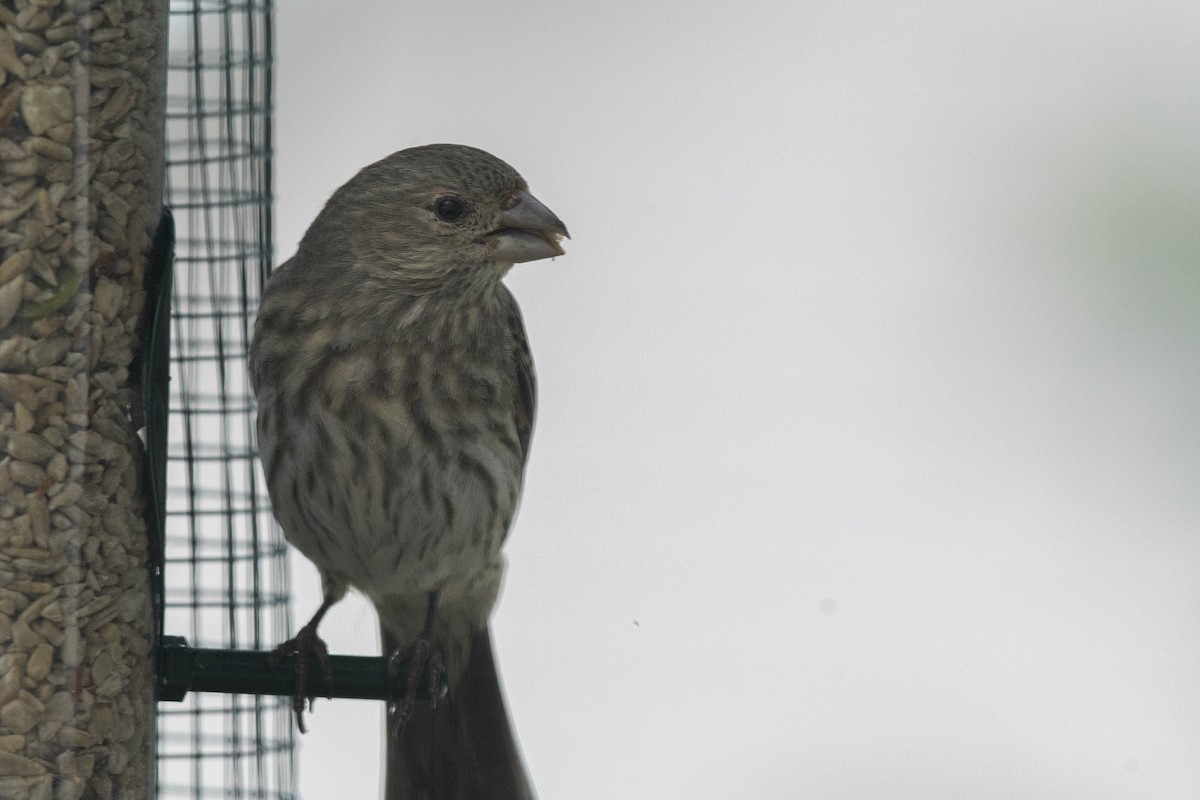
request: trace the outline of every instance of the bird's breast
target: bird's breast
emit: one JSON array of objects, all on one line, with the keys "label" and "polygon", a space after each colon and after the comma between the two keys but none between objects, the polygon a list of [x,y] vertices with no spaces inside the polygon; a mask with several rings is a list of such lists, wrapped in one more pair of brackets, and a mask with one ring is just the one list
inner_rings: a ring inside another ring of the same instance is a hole
[{"label": "bird's breast", "polygon": [[279,394],[295,398],[272,429],[260,431],[272,497],[288,537],[318,565],[349,577],[364,592],[378,596],[402,587],[424,591],[451,577],[484,568],[495,558],[517,507],[524,465],[513,415],[514,382],[484,354],[429,347],[362,347],[338,352],[325,347],[319,356],[280,372],[291,387]]}]

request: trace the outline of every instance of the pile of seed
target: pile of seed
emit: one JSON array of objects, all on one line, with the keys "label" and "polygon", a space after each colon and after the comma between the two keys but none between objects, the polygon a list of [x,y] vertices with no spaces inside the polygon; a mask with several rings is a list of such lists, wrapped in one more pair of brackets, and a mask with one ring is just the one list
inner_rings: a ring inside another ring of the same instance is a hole
[{"label": "pile of seed", "polygon": [[137,345],[146,252],[159,210],[161,174],[161,105],[166,3],[153,0],[0,0],[0,797],[54,800],[85,798],[146,798],[153,793],[154,725],[148,551],[130,369]]}]

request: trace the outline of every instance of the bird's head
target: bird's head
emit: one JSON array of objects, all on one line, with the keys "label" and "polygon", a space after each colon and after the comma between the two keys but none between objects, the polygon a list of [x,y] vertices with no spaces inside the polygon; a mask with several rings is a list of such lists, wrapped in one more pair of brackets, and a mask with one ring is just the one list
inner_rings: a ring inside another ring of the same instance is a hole
[{"label": "bird's head", "polygon": [[511,166],[484,151],[463,145],[435,144],[403,150],[363,169],[331,198],[300,246],[333,250],[317,260],[352,264],[349,271],[364,279],[368,276],[400,291],[413,293],[465,291],[496,284],[513,264],[563,255],[560,239],[569,236],[566,227],[555,214],[529,193],[527,183]]}]

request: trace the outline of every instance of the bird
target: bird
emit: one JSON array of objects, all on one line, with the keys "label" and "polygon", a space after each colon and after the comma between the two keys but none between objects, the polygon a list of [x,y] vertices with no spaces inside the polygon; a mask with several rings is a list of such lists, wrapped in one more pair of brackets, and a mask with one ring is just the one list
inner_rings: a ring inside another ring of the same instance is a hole
[{"label": "bird", "polygon": [[[484,150],[460,144],[431,144],[402,150],[362,169],[333,194],[301,239],[296,254],[275,270],[265,285],[250,348],[250,376],[257,403],[258,449],[274,513],[287,540],[317,567],[323,599],[311,620],[271,653],[272,664],[296,656],[297,680],[293,707],[302,733],[307,665],[315,655],[330,686],[329,650],[316,633],[324,614],[353,587],[371,601],[379,616],[383,649],[394,668],[407,659],[403,696],[390,706],[386,784],[392,797],[459,798],[522,798],[534,796],[500,690],[488,621],[499,592],[505,565],[502,549],[517,510],[531,443],[536,403],[536,377],[521,310],[502,280],[514,264],[562,256],[565,224],[533,195],[517,170]],[[431,686],[429,703],[416,703],[422,676],[446,686],[444,698]]]}]

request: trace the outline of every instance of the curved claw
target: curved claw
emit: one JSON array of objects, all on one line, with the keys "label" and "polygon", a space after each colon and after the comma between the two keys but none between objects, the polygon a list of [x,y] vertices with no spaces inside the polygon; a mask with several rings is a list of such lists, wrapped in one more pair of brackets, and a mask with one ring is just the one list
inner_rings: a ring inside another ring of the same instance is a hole
[{"label": "curved claw", "polygon": [[268,664],[273,669],[279,667],[286,658],[295,656],[295,686],[292,705],[296,718],[298,729],[302,734],[307,732],[303,719],[306,699],[311,712],[315,698],[307,692],[308,676],[312,659],[315,656],[320,666],[328,698],[333,700],[333,669],[327,646],[316,632],[316,626],[311,624],[302,627],[295,637],[286,641],[274,649],[268,656]]},{"label": "curved claw", "polygon": [[432,706],[436,707],[437,703],[445,694],[445,681],[446,671],[442,655],[435,647],[430,637],[422,635],[406,647],[398,649],[390,657],[388,663],[389,681],[393,683],[401,674],[401,666],[408,661],[403,694],[392,704],[397,718],[393,734],[398,735],[412,715],[421,687],[421,678],[424,671],[426,679],[426,694]]}]

